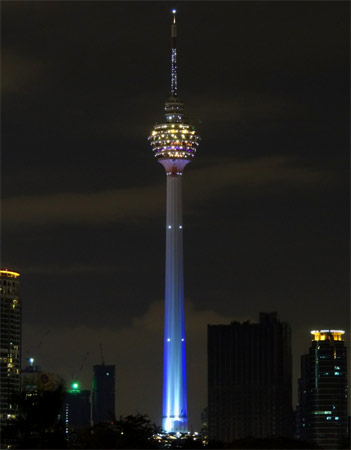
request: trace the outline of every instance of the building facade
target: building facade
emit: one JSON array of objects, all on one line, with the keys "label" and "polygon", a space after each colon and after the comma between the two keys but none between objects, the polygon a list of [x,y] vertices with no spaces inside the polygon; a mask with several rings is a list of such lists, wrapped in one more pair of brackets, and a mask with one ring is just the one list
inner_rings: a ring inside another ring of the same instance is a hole
[{"label": "building facade", "polygon": [[296,432],[297,438],[308,441],[312,441],[320,445],[324,448],[338,448],[341,441],[348,436],[348,397],[346,348],[343,338],[344,330],[320,330],[312,332],[313,338],[309,353],[301,356],[301,377],[298,382],[298,404],[296,410]]},{"label": "building facade", "polygon": [[274,437],[291,437],[293,428],[292,403],[292,371],[291,332],[289,324],[278,321],[277,313],[260,313],[259,323],[242,322],[233,322],[229,325],[208,325],[208,425],[209,439],[227,442],[248,437],[257,438]]},{"label": "building facade", "polygon": [[13,419],[17,417],[17,412],[14,408],[13,400],[13,396],[20,392],[20,385],[21,381],[20,377],[21,367],[21,307],[19,273],[6,270],[0,270],[0,289],[1,309],[0,314],[1,326],[0,330],[1,334],[0,344],[1,348],[0,361],[0,428],[6,425],[9,419]]},{"label": "building facade", "polygon": [[99,365],[94,365],[93,368],[92,395],[92,419],[94,424],[110,421],[115,415],[115,365],[108,365],[103,364]]},{"label": "building facade", "polygon": [[178,97],[177,74],[177,34],[176,11],[172,10],[173,18],[171,26],[171,83],[170,96],[165,105],[165,122],[155,124],[149,140],[156,159],[164,167],[167,177],[166,232],[165,302],[163,391],[162,420],[162,427],[165,432],[183,433],[188,431],[186,369],[184,309],[183,251],[182,194],[182,177],[185,166],[194,158],[200,137],[196,134],[194,126],[184,118],[183,109],[183,104]]}]

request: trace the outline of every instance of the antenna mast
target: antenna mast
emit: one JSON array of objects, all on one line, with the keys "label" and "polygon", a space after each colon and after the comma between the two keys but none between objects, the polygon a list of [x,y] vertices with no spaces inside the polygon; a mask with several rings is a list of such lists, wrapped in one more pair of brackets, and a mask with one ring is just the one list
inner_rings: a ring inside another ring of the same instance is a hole
[{"label": "antenna mast", "polygon": [[171,97],[177,97],[177,54],[176,43],[177,35],[176,14],[176,10],[174,9],[172,10],[173,18],[171,29],[172,48],[171,55]]},{"label": "antenna mast", "polygon": [[102,345],[100,342],[99,346],[100,344],[100,356],[101,354],[102,365],[105,365],[104,360]]}]

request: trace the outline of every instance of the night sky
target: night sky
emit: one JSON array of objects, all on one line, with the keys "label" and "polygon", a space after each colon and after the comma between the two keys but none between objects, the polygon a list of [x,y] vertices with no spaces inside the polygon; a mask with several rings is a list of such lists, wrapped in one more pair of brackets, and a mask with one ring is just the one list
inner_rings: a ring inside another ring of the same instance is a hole
[{"label": "night sky", "polygon": [[69,383],[74,377],[81,380],[83,388],[91,389],[92,365],[101,363],[100,342],[106,363],[116,364],[116,416],[138,411],[161,423],[166,175],[155,159],[147,139],[155,122],[163,120],[163,107],[170,89],[170,9],[177,7],[178,32],[179,94],[202,139],[196,158],[185,170],[183,180],[184,204],[184,262],[187,342],[189,423],[199,430],[200,412],[207,405],[206,324],[229,323],[233,320],[257,321],[259,312],[277,311],[281,320],[292,324],[294,367],[294,406],[300,356],[310,346],[312,328],[345,329],[349,343],[349,2],[93,2],[2,2],[2,267],[20,272],[23,307],[23,360],[32,355],[43,370],[58,373]]}]

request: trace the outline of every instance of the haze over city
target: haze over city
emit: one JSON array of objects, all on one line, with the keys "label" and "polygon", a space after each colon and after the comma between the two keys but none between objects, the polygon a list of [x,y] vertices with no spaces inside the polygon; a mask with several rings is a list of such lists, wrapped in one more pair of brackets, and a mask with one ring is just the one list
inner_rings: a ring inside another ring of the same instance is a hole
[{"label": "haze over city", "polygon": [[259,312],[277,311],[281,320],[292,325],[294,406],[301,354],[307,352],[313,329],[345,329],[347,341],[350,335],[349,316],[349,3],[337,2],[2,2],[2,268],[20,272],[23,307],[23,361],[32,356],[44,370],[59,374],[68,382],[78,378],[85,389],[91,389],[92,365],[101,363],[100,342],[106,363],[116,364],[116,415],[143,412],[160,424],[162,387],[166,175],[154,157],[147,139],[155,122],[162,120],[164,103],[169,94],[170,45],[169,30],[170,8],[177,7],[179,37],[178,92],[202,139],[196,159],[185,169],[183,197],[185,304],[186,315],[189,425],[199,430],[201,410],[207,405],[206,325],[246,320],[257,321]]}]

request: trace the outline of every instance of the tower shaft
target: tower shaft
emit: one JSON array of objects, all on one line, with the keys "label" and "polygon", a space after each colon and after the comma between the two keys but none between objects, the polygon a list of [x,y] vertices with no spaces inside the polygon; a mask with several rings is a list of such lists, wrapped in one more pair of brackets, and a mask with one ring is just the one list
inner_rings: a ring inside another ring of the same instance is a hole
[{"label": "tower shaft", "polygon": [[166,259],[165,282],[165,312],[164,335],[164,369],[163,392],[163,429],[169,432],[187,432],[186,367],[185,340],[184,311],[183,253],[182,205],[182,175],[169,173],[167,177],[167,201],[166,224]]}]

